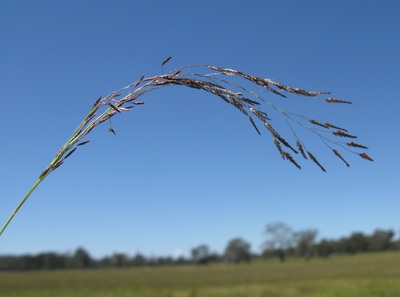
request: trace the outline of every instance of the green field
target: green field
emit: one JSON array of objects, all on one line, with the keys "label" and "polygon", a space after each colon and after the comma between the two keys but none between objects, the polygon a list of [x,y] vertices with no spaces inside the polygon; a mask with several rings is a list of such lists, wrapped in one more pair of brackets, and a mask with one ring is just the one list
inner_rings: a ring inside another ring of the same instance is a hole
[{"label": "green field", "polygon": [[65,296],[84,297],[138,296],[177,297],[193,297],[197,296],[218,297],[226,296],[233,297],[270,297],[277,296],[292,297],[296,296],[351,297],[400,297],[400,252],[359,254],[352,256],[334,256],[328,259],[313,259],[307,262],[301,259],[292,259],[281,265],[277,260],[259,260],[249,264],[217,264],[206,266],[186,266],[145,268],[82,270],[43,271],[37,272],[0,272],[0,296],[49,297]]}]

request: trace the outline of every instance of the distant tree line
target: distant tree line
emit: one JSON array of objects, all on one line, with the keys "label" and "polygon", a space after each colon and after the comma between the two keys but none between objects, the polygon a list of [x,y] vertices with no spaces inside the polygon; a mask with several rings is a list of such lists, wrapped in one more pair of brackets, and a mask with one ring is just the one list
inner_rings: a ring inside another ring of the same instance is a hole
[{"label": "distant tree line", "polygon": [[314,229],[310,229],[295,231],[285,223],[279,222],[267,225],[265,232],[267,237],[263,247],[262,256],[266,257],[273,256],[278,256],[283,263],[287,256],[298,256],[303,257],[307,260],[313,257],[328,257],[333,254],[354,254],[360,252],[367,252],[397,250],[400,250],[400,239],[395,240],[395,232],[391,230],[376,229],[373,233],[368,235],[361,232],[352,232],[349,236],[336,239],[322,239],[317,241],[318,230]]},{"label": "distant tree line", "polygon": [[266,238],[260,254],[252,253],[250,243],[239,237],[229,240],[222,254],[211,251],[208,245],[201,244],[191,249],[191,257],[147,257],[139,252],[130,257],[124,253],[118,253],[95,260],[84,248],[80,247],[73,253],[62,254],[53,252],[47,252],[34,255],[6,256],[0,256],[0,270],[45,270],[68,269],[106,268],[129,267],[148,267],[168,265],[179,265],[194,264],[203,265],[220,262],[237,263],[247,263],[258,257],[278,257],[282,263],[289,257],[302,257],[307,260],[313,257],[322,257],[326,258],[333,254],[354,254],[360,252],[366,252],[400,250],[400,239],[395,240],[395,232],[391,230],[376,229],[373,233],[368,235],[361,232],[353,232],[349,236],[336,239],[322,239],[317,241],[318,230],[314,229],[295,231],[285,223],[277,222],[266,226],[265,232]]}]

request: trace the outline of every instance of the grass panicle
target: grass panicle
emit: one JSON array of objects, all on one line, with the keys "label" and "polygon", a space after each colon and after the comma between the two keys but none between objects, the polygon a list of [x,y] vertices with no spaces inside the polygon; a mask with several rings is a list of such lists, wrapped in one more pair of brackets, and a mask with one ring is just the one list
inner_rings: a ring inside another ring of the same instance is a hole
[{"label": "grass panicle", "polygon": [[[290,87],[271,79],[248,74],[237,70],[209,65],[191,65],[178,68],[164,74],[164,67],[171,59],[170,56],[161,63],[162,74],[148,77],[143,75],[136,81],[103,97],[97,98],[88,113],[58,152],[48,166],[42,172],[34,184],[15,209],[0,231],[0,235],[2,234],[14,216],[39,184],[53,171],[62,165],[64,161],[89,141],[85,139],[91,131],[105,121],[109,121],[110,125],[108,131],[116,136],[115,131],[111,124],[112,117],[131,111],[145,102],[136,100],[149,92],[168,86],[180,86],[203,91],[215,95],[248,117],[250,122],[259,135],[261,132],[255,121],[249,114],[253,114],[263,125],[271,136],[274,143],[283,159],[290,161],[297,168],[302,169],[294,157],[282,149],[281,144],[297,155],[298,152],[285,137],[281,136],[273,126],[265,107],[279,112],[286,117],[295,136],[296,145],[302,156],[307,160],[307,155],[322,171],[327,171],[310,152],[305,149],[304,143],[299,140],[294,132],[292,125],[316,133],[323,142],[331,149],[331,145],[359,155],[366,160],[373,161],[366,153],[358,153],[350,149],[368,149],[364,146],[353,142],[342,143],[325,136],[315,126],[322,127],[326,130],[336,129],[330,134],[334,136],[357,138],[347,133],[347,130],[332,124],[312,119],[306,116],[279,109],[274,101],[265,99],[269,92],[282,98],[288,98],[289,94],[318,98],[330,92],[310,91],[299,88]],[[329,103],[340,103],[351,104],[351,102],[332,98],[320,98]],[[348,166],[337,150],[333,152]],[[243,79],[243,84],[237,84],[236,80]],[[234,82],[229,79],[236,76]],[[251,84],[251,88],[243,86]],[[307,126],[310,122],[313,126]]]}]

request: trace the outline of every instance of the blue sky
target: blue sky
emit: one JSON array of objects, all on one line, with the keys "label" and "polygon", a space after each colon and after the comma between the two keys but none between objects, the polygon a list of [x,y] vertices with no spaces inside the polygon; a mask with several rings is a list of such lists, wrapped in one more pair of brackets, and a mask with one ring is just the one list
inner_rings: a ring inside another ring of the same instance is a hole
[{"label": "blue sky", "polygon": [[295,87],[332,91],[335,97],[352,101],[354,105],[328,105],[306,98],[291,96],[286,101],[267,93],[267,99],[286,109],[338,124],[360,137],[359,142],[367,145],[375,162],[366,162],[356,155],[342,153],[351,164],[349,169],[315,138],[307,138],[313,151],[328,172],[323,174],[314,164],[300,160],[302,171],[280,158],[268,134],[258,135],[245,117],[223,102],[199,91],[169,88],[150,93],[141,99],[147,103],[112,120],[117,136],[107,132],[107,124],[99,127],[87,138],[92,141],[77,152],[43,182],[20,211],[0,239],[0,254],[38,253],[44,251],[70,252],[82,245],[96,258],[121,250],[130,254],[139,251],[148,255],[168,255],[180,251],[187,255],[193,247],[206,242],[212,250],[222,252],[229,239],[240,236],[251,243],[253,251],[258,252],[265,238],[263,232],[269,222],[284,221],[295,229],[318,228],[320,237],[336,238],[354,231],[372,232],[376,228],[400,229],[399,145],[398,114],[400,107],[398,80],[400,76],[400,2],[395,1],[120,1],[26,1],[0,1],[0,86],[2,109],[0,169],[0,220],[4,222],[23,196],[86,114],[94,100],[134,81],[143,74],[152,75],[161,74],[160,64],[168,56],[174,57],[165,68],[204,63],[240,70],[279,81]]}]

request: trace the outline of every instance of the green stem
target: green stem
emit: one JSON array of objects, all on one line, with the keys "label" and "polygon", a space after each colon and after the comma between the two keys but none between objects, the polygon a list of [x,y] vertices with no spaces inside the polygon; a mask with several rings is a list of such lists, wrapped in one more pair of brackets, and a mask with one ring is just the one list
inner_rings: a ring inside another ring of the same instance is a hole
[{"label": "green stem", "polygon": [[4,225],[0,231],[0,237],[4,231],[7,227],[15,215],[26,201],[39,184],[41,183],[46,176],[46,175],[39,177],[38,179],[30,189],[21,201],[17,207],[13,212]]}]

